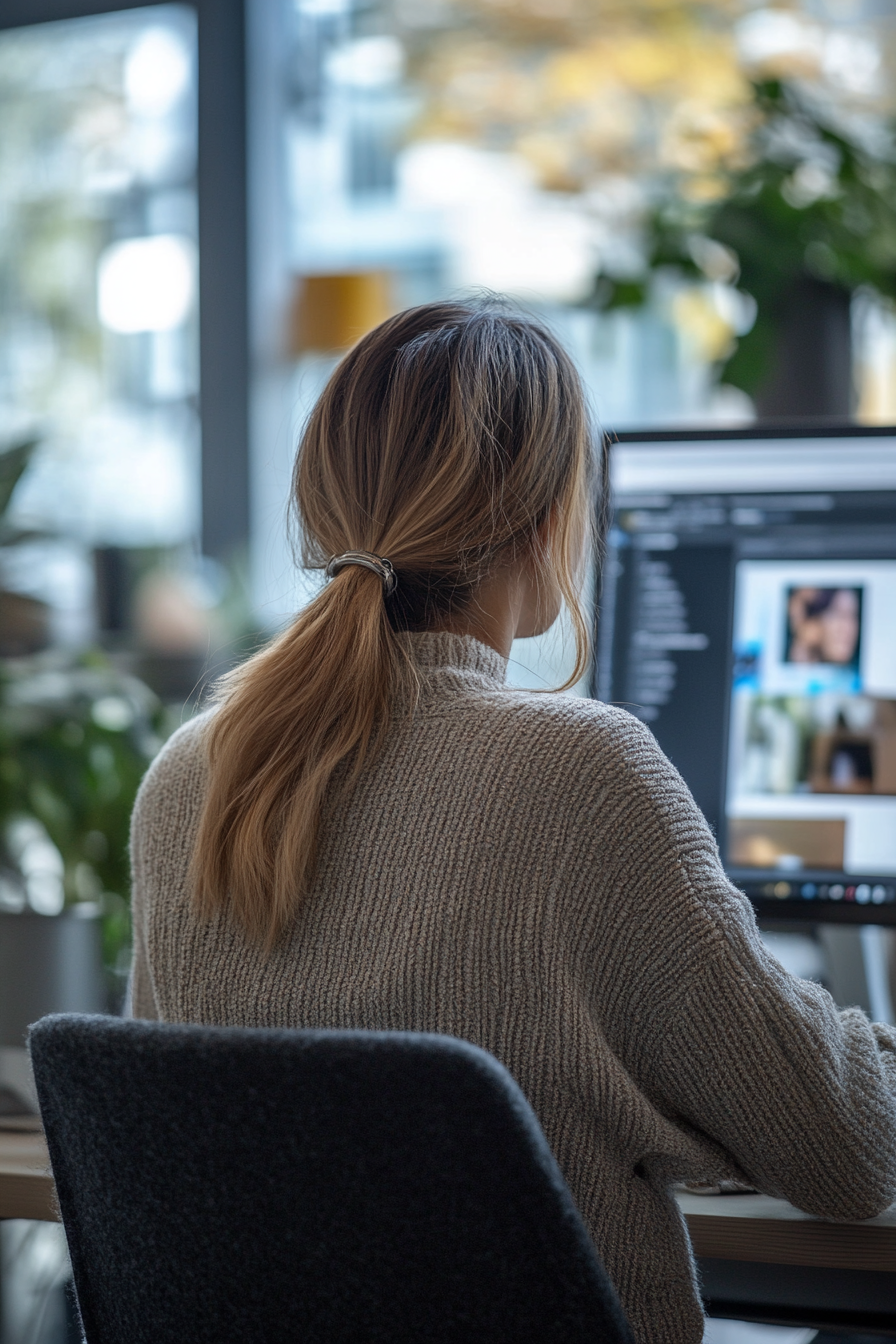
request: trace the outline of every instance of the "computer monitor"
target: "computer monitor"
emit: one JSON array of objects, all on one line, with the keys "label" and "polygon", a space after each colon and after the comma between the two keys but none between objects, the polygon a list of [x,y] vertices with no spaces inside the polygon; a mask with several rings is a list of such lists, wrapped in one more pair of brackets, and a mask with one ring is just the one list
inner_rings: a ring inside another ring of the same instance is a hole
[{"label": "computer monitor", "polygon": [[896,924],[896,430],[621,432],[611,442],[612,521],[603,572],[597,636],[596,696],[626,708],[647,723],[684,778],[717,835],[727,872],[767,917]]}]

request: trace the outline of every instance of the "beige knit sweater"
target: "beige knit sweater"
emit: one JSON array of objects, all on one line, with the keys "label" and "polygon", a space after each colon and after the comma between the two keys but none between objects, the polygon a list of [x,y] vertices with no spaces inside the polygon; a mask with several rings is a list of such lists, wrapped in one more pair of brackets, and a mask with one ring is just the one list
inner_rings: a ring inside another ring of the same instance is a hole
[{"label": "beige knit sweater", "polygon": [[896,1031],[869,1023],[858,1009],[839,1013],[824,989],[787,975],[760,942],[750,904],[725,878],[712,835],[682,781],[645,727],[627,713],[600,703],[506,689],[504,659],[469,637],[406,635],[424,672],[424,693],[413,720],[401,719],[348,803],[327,810],[315,889],[289,937],[268,960],[223,919],[203,925],[191,913],[186,874],[204,790],[203,717],[184,725],[156,759],[141,788],[133,819],[134,1014],[145,1017],[218,1024],[409,1029],[448,1033],[475,1042],[502,1060],[528,1094],[641,1342],[700,1344],[703,1323],[686,1229],[668,1188],[673,1181],[736,1175],[813,1213],[842,1220],[874,1216],[896,1197]]}]

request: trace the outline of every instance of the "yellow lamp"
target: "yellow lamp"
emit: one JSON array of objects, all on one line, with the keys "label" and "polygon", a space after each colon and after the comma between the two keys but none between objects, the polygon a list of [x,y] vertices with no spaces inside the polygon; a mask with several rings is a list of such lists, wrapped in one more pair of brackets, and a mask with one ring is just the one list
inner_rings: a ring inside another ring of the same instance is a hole
[{"label": "yellow lamp", "polygon": [[389,272],[370,271],[308,275],[297,278],[290,313],[289,335],[290,351],[294,356],[310,352],[333,352],[346,349],[393,313]]}]

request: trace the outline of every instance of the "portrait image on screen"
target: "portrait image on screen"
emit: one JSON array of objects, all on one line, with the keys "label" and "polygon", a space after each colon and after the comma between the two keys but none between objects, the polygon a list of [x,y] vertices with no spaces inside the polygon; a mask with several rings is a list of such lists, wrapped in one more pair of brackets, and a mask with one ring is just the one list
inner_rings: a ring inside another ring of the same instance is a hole
[{"label": "portrait image on screen", "polygon": [[862,588],[831,588],[794,587],[787,591],[785,661],[797,663],[823,663],[856,668],[858,664],[861,633]]}]

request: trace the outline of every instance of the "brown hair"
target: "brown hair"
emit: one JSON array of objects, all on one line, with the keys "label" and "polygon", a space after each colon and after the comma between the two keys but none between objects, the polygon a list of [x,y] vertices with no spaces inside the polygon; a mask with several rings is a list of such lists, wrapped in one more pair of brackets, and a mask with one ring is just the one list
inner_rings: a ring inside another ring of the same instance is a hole
[{"label": "brown hair", "polygon": [[399,581],[390,597],[376,572],[349,566],[328,582],[285,632],[222,681],[220,707],[208,725],[209,786],[191,866],[197,912],[208,918],[225,907],[249,935],[271,946],[286,928],[313,881],[322,803],[331,781],[349,789],[383,737],[398,693],[414,705],[417,673],[398,631],[437,629],[462,610],[497,559],[527,554],[539,581],[558,587],[572,615],[578,659],[567,686],[583,674],[588,656],[588,630],[577,596],[577,573],[589,524],[590,429],[579,376],[561,346],[541,324],[497,305],[444,302],[404,311],[365,336],[336,369],[310,416],[298,450],[293,490],[306,566],[322,568],[332,556],[354,549],[389,557]]}]

